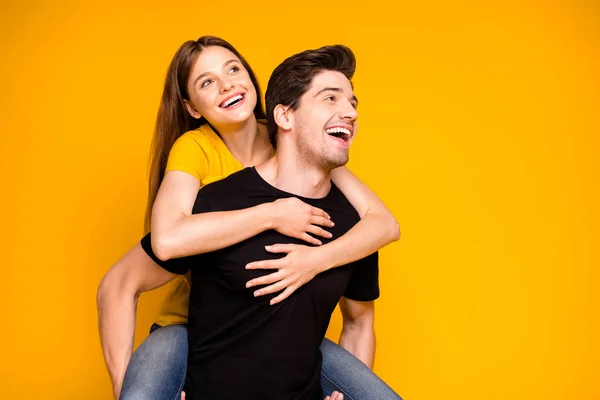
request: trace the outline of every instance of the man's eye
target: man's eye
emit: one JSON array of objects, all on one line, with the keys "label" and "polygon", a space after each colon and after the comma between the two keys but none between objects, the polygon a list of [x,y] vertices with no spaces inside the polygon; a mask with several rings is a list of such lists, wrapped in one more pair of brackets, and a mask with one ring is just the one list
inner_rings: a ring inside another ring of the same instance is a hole
[{"label": "man's eye", "polygon": [[212,80],[209,79],[209,80],[204,81],[201,85],[202,88],[207,87],[211,82],[212,84]]}]

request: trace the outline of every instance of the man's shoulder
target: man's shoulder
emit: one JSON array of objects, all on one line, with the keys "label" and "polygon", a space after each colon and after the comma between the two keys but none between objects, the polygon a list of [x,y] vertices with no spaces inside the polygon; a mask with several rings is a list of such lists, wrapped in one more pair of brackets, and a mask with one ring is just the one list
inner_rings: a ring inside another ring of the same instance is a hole
[{"label": "man's shoulder", "polygon": [[244,199],[248,197],[252,190],[252,183],[255,177],[254,169],[249,167],[234,173],[221,180],[209,184],[204,186],[199,190],[194,208],[194,213],[212,210],[219,210],[236,209],[242,207],[245,203]]},{"label": "man's shoulder", "polygon": [[225,193],[233,191],[243,190],[243,186],[247,186],[248,182],[253,176],[253,167],[249,167],[236,172],[235,172],[221,180],[213,182],[204,186],[200,189],[199,194],[204,196]]},{"label": "man's shoulder", "polygon": [[332,181],[331,183],[331,188],[329,193],[327,197],[327,205],[332,209],[344,215],[355,218],[360,219],[358,213],[344,194]]}]

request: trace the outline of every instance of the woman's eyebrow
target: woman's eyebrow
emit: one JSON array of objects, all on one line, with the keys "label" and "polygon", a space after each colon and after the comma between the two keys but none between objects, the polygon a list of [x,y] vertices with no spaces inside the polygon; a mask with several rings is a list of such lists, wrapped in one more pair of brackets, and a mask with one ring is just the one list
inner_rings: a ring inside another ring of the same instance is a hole
[{"label": "woman's eyebrow", "polygon": [[[200,74],[194,81],[194,87],[198,80],[209,74],[209,72],[207,72]],[[240,62],[236,59],[232,59],[230,60],[229,60],[224,63],[222,68],[224,68],[228,65],[234,62]]]}]

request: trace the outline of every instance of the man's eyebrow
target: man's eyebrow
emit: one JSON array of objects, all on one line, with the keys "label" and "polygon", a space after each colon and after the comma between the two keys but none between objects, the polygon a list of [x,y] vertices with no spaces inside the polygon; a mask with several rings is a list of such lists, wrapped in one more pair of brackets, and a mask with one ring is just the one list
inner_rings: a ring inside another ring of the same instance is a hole
[{"label": "man's eyebrow", "polygon": [[[337,93],[342,92],[342,89],[337,87],[327,87],[318,91],[314,96],[315,97],[319,96],[322,93],[328,91],[339,92]],[[358,98],[354,95],[352,95],[351,100],[352,100],[356,103],[356,107],[358,104]]]},{"label": "man's eyebrow", "polygon": [[[209,74],[210,73],[206,72],[204,73],[199,75],[194,81],[193,86],[195,86],[198,81],[205,76]],[[223,67],[225,67],[230,64],[234,62],[240,62],[236,59],[230,59],[223,64]]]},{"label": "man's eyebrow", "polygon": [[337,87],[327,87],[318,91],[314,96],[315,97],[319,96],[322,93],[326,91],[342,92],[342,89]]}]

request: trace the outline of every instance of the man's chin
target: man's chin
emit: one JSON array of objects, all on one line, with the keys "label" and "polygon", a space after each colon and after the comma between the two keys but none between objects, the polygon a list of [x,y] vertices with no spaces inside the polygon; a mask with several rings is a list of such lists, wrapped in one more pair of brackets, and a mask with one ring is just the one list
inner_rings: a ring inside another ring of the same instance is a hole
[{"label": "man's chin", "polygon": [[347,153],[344,155],[340,155],[336,157],[332,157],[328,158],[327,163],[329,169],[334,169],[343,166],[347,164],[349,160],[349,157]]}]

